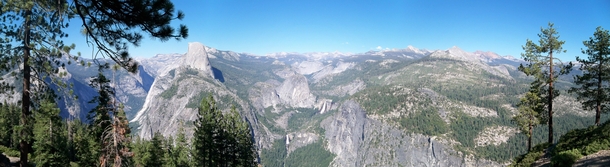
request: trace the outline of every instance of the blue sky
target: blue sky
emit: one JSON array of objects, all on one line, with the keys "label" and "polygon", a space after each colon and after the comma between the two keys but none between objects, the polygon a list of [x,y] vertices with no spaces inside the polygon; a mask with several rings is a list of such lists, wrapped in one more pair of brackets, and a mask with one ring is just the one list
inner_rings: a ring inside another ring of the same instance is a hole
[{"label": "blue sky", "polygon": [[[300,1],[292,0],[265,1],[261,0],[252,1],[219,0],[174,0],[175,7],[186,14],[186,18],[173,24],[186,24],[190,29],[188,38],[181,41],[171,40],[167,42],[146,38],[138,48],[130,47],[130,54],[135,57],[151,57],[157,54],[174,53],[186,53],[187,43],[196,41],[218,49],[261,55],[277,52],[343,52],[360,53],[380,48],[405,48],[409,45],[419,48],[430,49],[447,49],[453,46],[457,46],[471,53],[478,50],[495,52],[501,55],[510,55],[519,58],[527,38],[538,41],[537,35],[542,27],[547,27],[547,22],[554,22],[561,39],[566,41],[564,48],[569,52],[558,55],[565,60],[574,60],[576,56],[581,56],[582,41],[591,37],[596,27],[600,26],[610,30],[610,0],[560,1],[541,0],[527,1],[512,1],[504,0],[492,1],[482,0],[478,1],[436,0],[429,1],[313,0]],[[77,34],[65,41],[77,43],[77,51],[81,51],[84,56],[90,56],[91,51],[83,41],[82,35],[78,34],[78,26],[73,26],[70,30]]]}]

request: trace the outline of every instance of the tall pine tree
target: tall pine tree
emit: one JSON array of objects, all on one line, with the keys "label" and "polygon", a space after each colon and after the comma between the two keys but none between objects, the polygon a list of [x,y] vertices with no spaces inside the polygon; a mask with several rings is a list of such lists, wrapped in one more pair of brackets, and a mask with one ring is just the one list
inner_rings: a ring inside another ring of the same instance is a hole
[{"label": "tall pine tree", "polygon": [[106,152],[109,151],[107,147],[109,143],[105,140],[106,138],[106,131],[111,128],[112,123],[111,119],[111,115],[115,108],[114,104],[112,104],[112,98],[113,90],[108,82],[110,82],[102,73],[103,68],[99,68],[98,76],[91,79],[90,86],[98,91],[98,95],[93,98],[89,103],[93,103],[98,104],[95,108],[90,111],[87,117],[89,120],[91,125],[88,130],[90,134],[95,142],[98,148],[102,149],[97,156],[98,156],[98,163],[105,163],[107,156]]},{"label": "tall pine tree", "polygon": [[[67,19],[72,17],[68,4],[65,0],[43,1],[23,0],[25,1],[4,0],[0,1],[1,6],[0,17],[2,21],[0,28],[0,34],[3,38],[0,41],[0,70],[15,72],[14,76],[20,78],[22,83],[21,98],[21,113],[19,129],[20,151],[20,166],[28,166],[28,155],[30,152],[32,137],[33,118],[31,110],[31,107],[37,108],[41,101],[35,101],[34,97],[40,97],[44,92],[46,86],[51,82],[58,85],[62,85],[62,82],[55,82],[54,75],[58,73],[58,68],[64,65],[58,59],[75,47],[64,45],[61,39],[68,35],[61,30],[68,26]],[[1,90],[5,91],[15,87],[3,81]]]},{"label": "tall pine tree", "polygon": [[150,155],[150,159],[143,165],[147,167],[150,166],[158,166],[158,167],[162,166],[165,162],[164,155],[165,155],[164,144],[164,139],[160,132],[156,132],[150,142],[146,147],[148,154]]},{"label": "tall pine tree", "polygon": [[236,109],[234,105],[230,112],[230,121],[235,125],[229,128],[232,130],[231,135],[234,136],[236,144],[234,151],[236,161],[233,163],[237,166],[257,166],[256,158],[258,157],[254,142],[253,140],[252,131],[248,123],[242,119]]},{"label": "tall pine tree", "polygon": [[182,122],[180,122],[180,126],[174,142],[174,146],[172,148],[172,155],[175,159],[175,166],[178,167],[185,167],[192,166],[191,160],[192,160],[190,153],[190,145],[191,145],[187,140],[185,133],[184,126]]},{"label": "tall pine tree", "polygon": [[532,147],[532,142],[533,128],[540,122],[538,117],[544,109],[543,102],[540,96],[539,88],[536,84],[531,91],[526,93],[524,97],[522,97],[518,106],[518,113],[512,118],[517,124],[522,133],[528,137],[527,146],[527,150],[530,151]]},{"label": "tall pine tree", "polygon": [[219,135],[216,133],[218,128],[215,123],[215,119],[214,114],[217,110],[214,102],[209,100],[213,98],[210,96],[209,98],[205,98],[201,100],[200,106],[198,109],[198,117],[195,123],[195,131],[193,137],[193,158],[195,166],[219,166],[214,164],[218,161],[213,158],[213,154],[217,154],[215,151],[215,145],[213,137]]},{"label": "tall pine tree", "polygon": [[120,104],[117,109],[112,112],[111,120],[112,124],[103,132],[102,139],[103,147],[101,152],[100,161],[100,166],[108,166],[119,167],[125,165],[129,162],[131,157],[133,156],[133,152],[130,150],[129,146],[131,142],[131,138],[130,135],[131,131],[129,127],[127,119],[123,110],[124,106]]},{"label": "tall pine tree", "polygon": [[583,109],[588,110],[596,110],[595,120],[595,124],[597,127],[600,123],[601,112],[608,112],[608,102],[610,102],[610,86],[608,82],[610,81],[610,36],[609,32],[601,27],[597,27],[593,37],[583,42],[583,43],[587,48],[581,52],[588,55],[588,57],[584,59],[576,56],[576,60],[581,63],[580,69],[584,74],[574,76],[574,83],[581,87],[575,87],[570,89],[570,92],[573,92],[577,94],[577,98],[582,104]]},{"label": "tall pine tree", "polygon": [[[31,0],[18,1],[12,0],[0,0],[0,14],[2,21],[0,28],[0,35],[4,37],[0,41],[0,70],[7,71],[19,71],[14,76],[18,75],[22,82],[21,103],[21,113],[20,124],[16,129],[20,130],[20,147],[21,153],[20,160],[21,166],[27,166],[31,143],[33,122],[30,107],[41,103],[32,101],[32,96],[39,92],[32,87],[43,87],[57,80],[45,78],[58,72],[57,68],[64,65],[57,59],[64,55],[70,57],[69,52],[75,45],[65,46],[60,38],[69,36],[61,30],[68,26],[68,19],[79,16],[89,41],[97,46],[98,52],[109,57],[128,71],[133,72],[137,71],[137,62],[130,57],[127,51],[128,43],[138,46],[144,34],[148,34],[163,41],[173,38],[178,39],[186,38],[188,33],[187,27],[183,25],[177,30],[170,26],[171,20],[181,19],[185,16],[180,12],[174,13],[173,4],[168,0],[135,0],[131,1],[117,0],[72,0],[72,4],[64,0],[45,1]],[[4,81],[0,84],[0,91],[4,92],[11,91],[16,87],[8,82]],[[61,81],[53,84],[62,85]]]},{"label": "tall pine tree", "polygon": [[559,40],[558,32],[553,27],[554,23],[549,23],[547,28],[541,28],[541,33],[537,35],[540,39],[537,44],[527,38],[526,46],[522,46],[525,52],[521,54],[523,59],[529,63],[525,65],[521,64],[518,69],[523,72],[528,76],[533,76],[535,80],[534,82],[542,81],[541,87],[542,97],[540,98],[544,99],[547,112],[544,116],[544,120],[541,122],[546,122],[549,128],[548,141],[549,143],[553,143],[553,100],[559,95],[559,91],[555,89],[554,84],[559,75],[567,74],[571,68],[571,63],[565,64],[558,58],[553,56],[562,52],[566,52],[561,46],[566,42]]}]

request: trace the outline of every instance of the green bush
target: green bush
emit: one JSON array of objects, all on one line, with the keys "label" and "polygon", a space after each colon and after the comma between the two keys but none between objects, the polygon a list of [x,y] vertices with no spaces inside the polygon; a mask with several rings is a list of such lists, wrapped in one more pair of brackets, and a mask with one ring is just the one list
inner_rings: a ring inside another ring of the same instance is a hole
[{"label": "green bush", "polygon": [[514,161],[508,166],[513,167],[528,167],[530,166],[545,153],[541,152],[543,151],[539,151],[535,152],[530,152],[520,156],[516,157]]},{"label": "green bush", "polygon": [[70,167],[79,167],[79,164],[75,162],[70,162]]},{"label": "green bush", "polygon": [[508,166],[515,167],[528,167],[532,165],[535,161],[544,155],[544,150],[549,147],[549,144],[547,143],[542,143],[533,147],[531,151],[523,155],[516,157],[515,160]]},{"label": "green bush", "polygon": [[601,150],[610,149],[610,141],[608,140],[610,137],[610,121],[606,121],[606,122],[599,126],[591,126],[587,128],[573,130],[569,132],[562,136],[553,151],[553,155],[557,155],[561,152],[576,149],[581,150],[581,154],[587,156],[585,155],[593,154]]},{"label": "green bush", "polygon": [[563,151],[556,155],[551,158],[551,164],[554,166],[564,167],[562,166],[568,167],[572,166],[576,161],[582,157],[582,156],[581,152],[577,149],[571,149],[573,150]]},{"label": "green bush", "polygon": [[14,150],[6,147],[2,145],[0,145],[0,153],[3,153],[8,156],[13,157],[18,157],[20,156],[20,152],[18,150]]},{"label": "green bush", "polygon": [[532,152],[539,152],[543,151],[549,147],[550,145],[551,144],[544,142],[546,143],[543,143],[536,145],[532,148]]},{"label": "green bush", "polygon": [[584,150],[582,152],[583,155],[588,155],[596,153],[601,150],[606,150],[610,148],[610,142],[606,139],[602,140],[597,140],[590,143],[589,145],[585,146]]}]

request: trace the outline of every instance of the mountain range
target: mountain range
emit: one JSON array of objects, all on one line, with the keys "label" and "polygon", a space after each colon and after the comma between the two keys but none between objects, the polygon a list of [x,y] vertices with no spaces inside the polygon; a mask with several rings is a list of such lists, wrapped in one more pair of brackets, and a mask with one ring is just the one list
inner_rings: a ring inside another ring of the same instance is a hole
[{"label": "mountain range", "polygon": [[[404,49],[381,50],[355,54],[334,52],[290,53],[283,52],[262,56],[219,50],[195,42],[189,43],[187,54],[160,54],[150,58],[137,58],[140,65],[137,73],[131,74],[122,70],[105,72],[112,80],[119,101],[125,104],[127,116],[135,134],[148,140],[156,131],[168,137],[175,135],[179,126],[184,125],[189,137],[192,133],[200,99],[212,95],[221,109],[226,112],[234,105],[243,118],[251,125],[261,162],[265,166],[293,166],[302,162],[314,162],[313,166],[503,166],[513,157],[525,152],[525,136],[521,134],[510,118],[515,114],[517,101],[525,92],[531,79],[516,69],[525,61],[509,56],[501,56],[492,52],[467,52],[455,47],[444,50],[432,50],[420,49],[410,46]],[[88,86],[89,78],[97,74],[97,68],[72,64],[65,68],[70,75],[64,78],[65,82],[70,82],[77,98],[65,97],[60,103],[63,117],[86,119],[86,114],[95,105],[87,103],[97,92]],[[591,125],[592,112],[582,110],[574,97],[566,92],[555,101],[558,125],[558,136],[571,129]],[[557,87],[565,90],[571,86],[571,76],[561,77]],[[330,155],[326,160],[312,159],[314,154]],[[535,141],[544,141],[544,134],[534,136]],[[544,131],[544,126],[539,126],[536,131]],[[576,68],[570,75],[580,74]]]}]

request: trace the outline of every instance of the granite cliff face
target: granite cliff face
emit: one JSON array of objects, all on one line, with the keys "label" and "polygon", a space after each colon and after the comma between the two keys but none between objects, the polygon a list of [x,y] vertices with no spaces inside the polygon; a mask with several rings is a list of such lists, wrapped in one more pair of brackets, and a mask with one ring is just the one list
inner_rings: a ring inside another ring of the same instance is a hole
[{"label": "granite cliff face", "polygon": [[191,42],[189,44],[187,53],[184,56],[181,65],[193,68],[199,70],[205,74],[203,75],[209,75],[210,77],[214,77],[212,73],[212,69],[209,60],[208,54],[206,51],[206,47],[202,44],[198,42]]},{"label": "granite cliff face", "polygon": [[[182,122],[192,123],[196,118],[197,112],[197,108],[201,99],[209,95],[213,95],[215,99],[234,99],[234,101],[226,101],[225,103],[235,102],[240,108],[247,108],[243,101],[240,101],[234,93],[230,91],[219,81],[214,78],[208,55],[205,51],[205,46],[200,43],[189,43],[188,52],[180,58],[168,59],[174,62],[182,62],[177,66],[169,66],[156,71],[158,74],[151,85],[142,108],[131,121],[139,124],[138,131],[138,135],[143,138],[151,138],[153,134],[158,131],[165,136],[174,135]],[[225,105],[220,105],[220,109],[227,110],[231,106]],[[190,133],[190,127],[185,127]]]},{"label": "granite cliff face", "polygon": [[325,135],[328,142],[328,149],[333,153],[337,155],[330,166],[411,166],[415,167],[426,166],[501,166],[497,163],[492,161],[474,159],[473,157],[463,157],[463,153],[454,151],[448,141],[436,137],[410,133],[388,125],[379,121],[367,118],[364,110],[354,101],[346,101],[342,105],[338,112],[324,120],[321,125],[325,130]]}]

